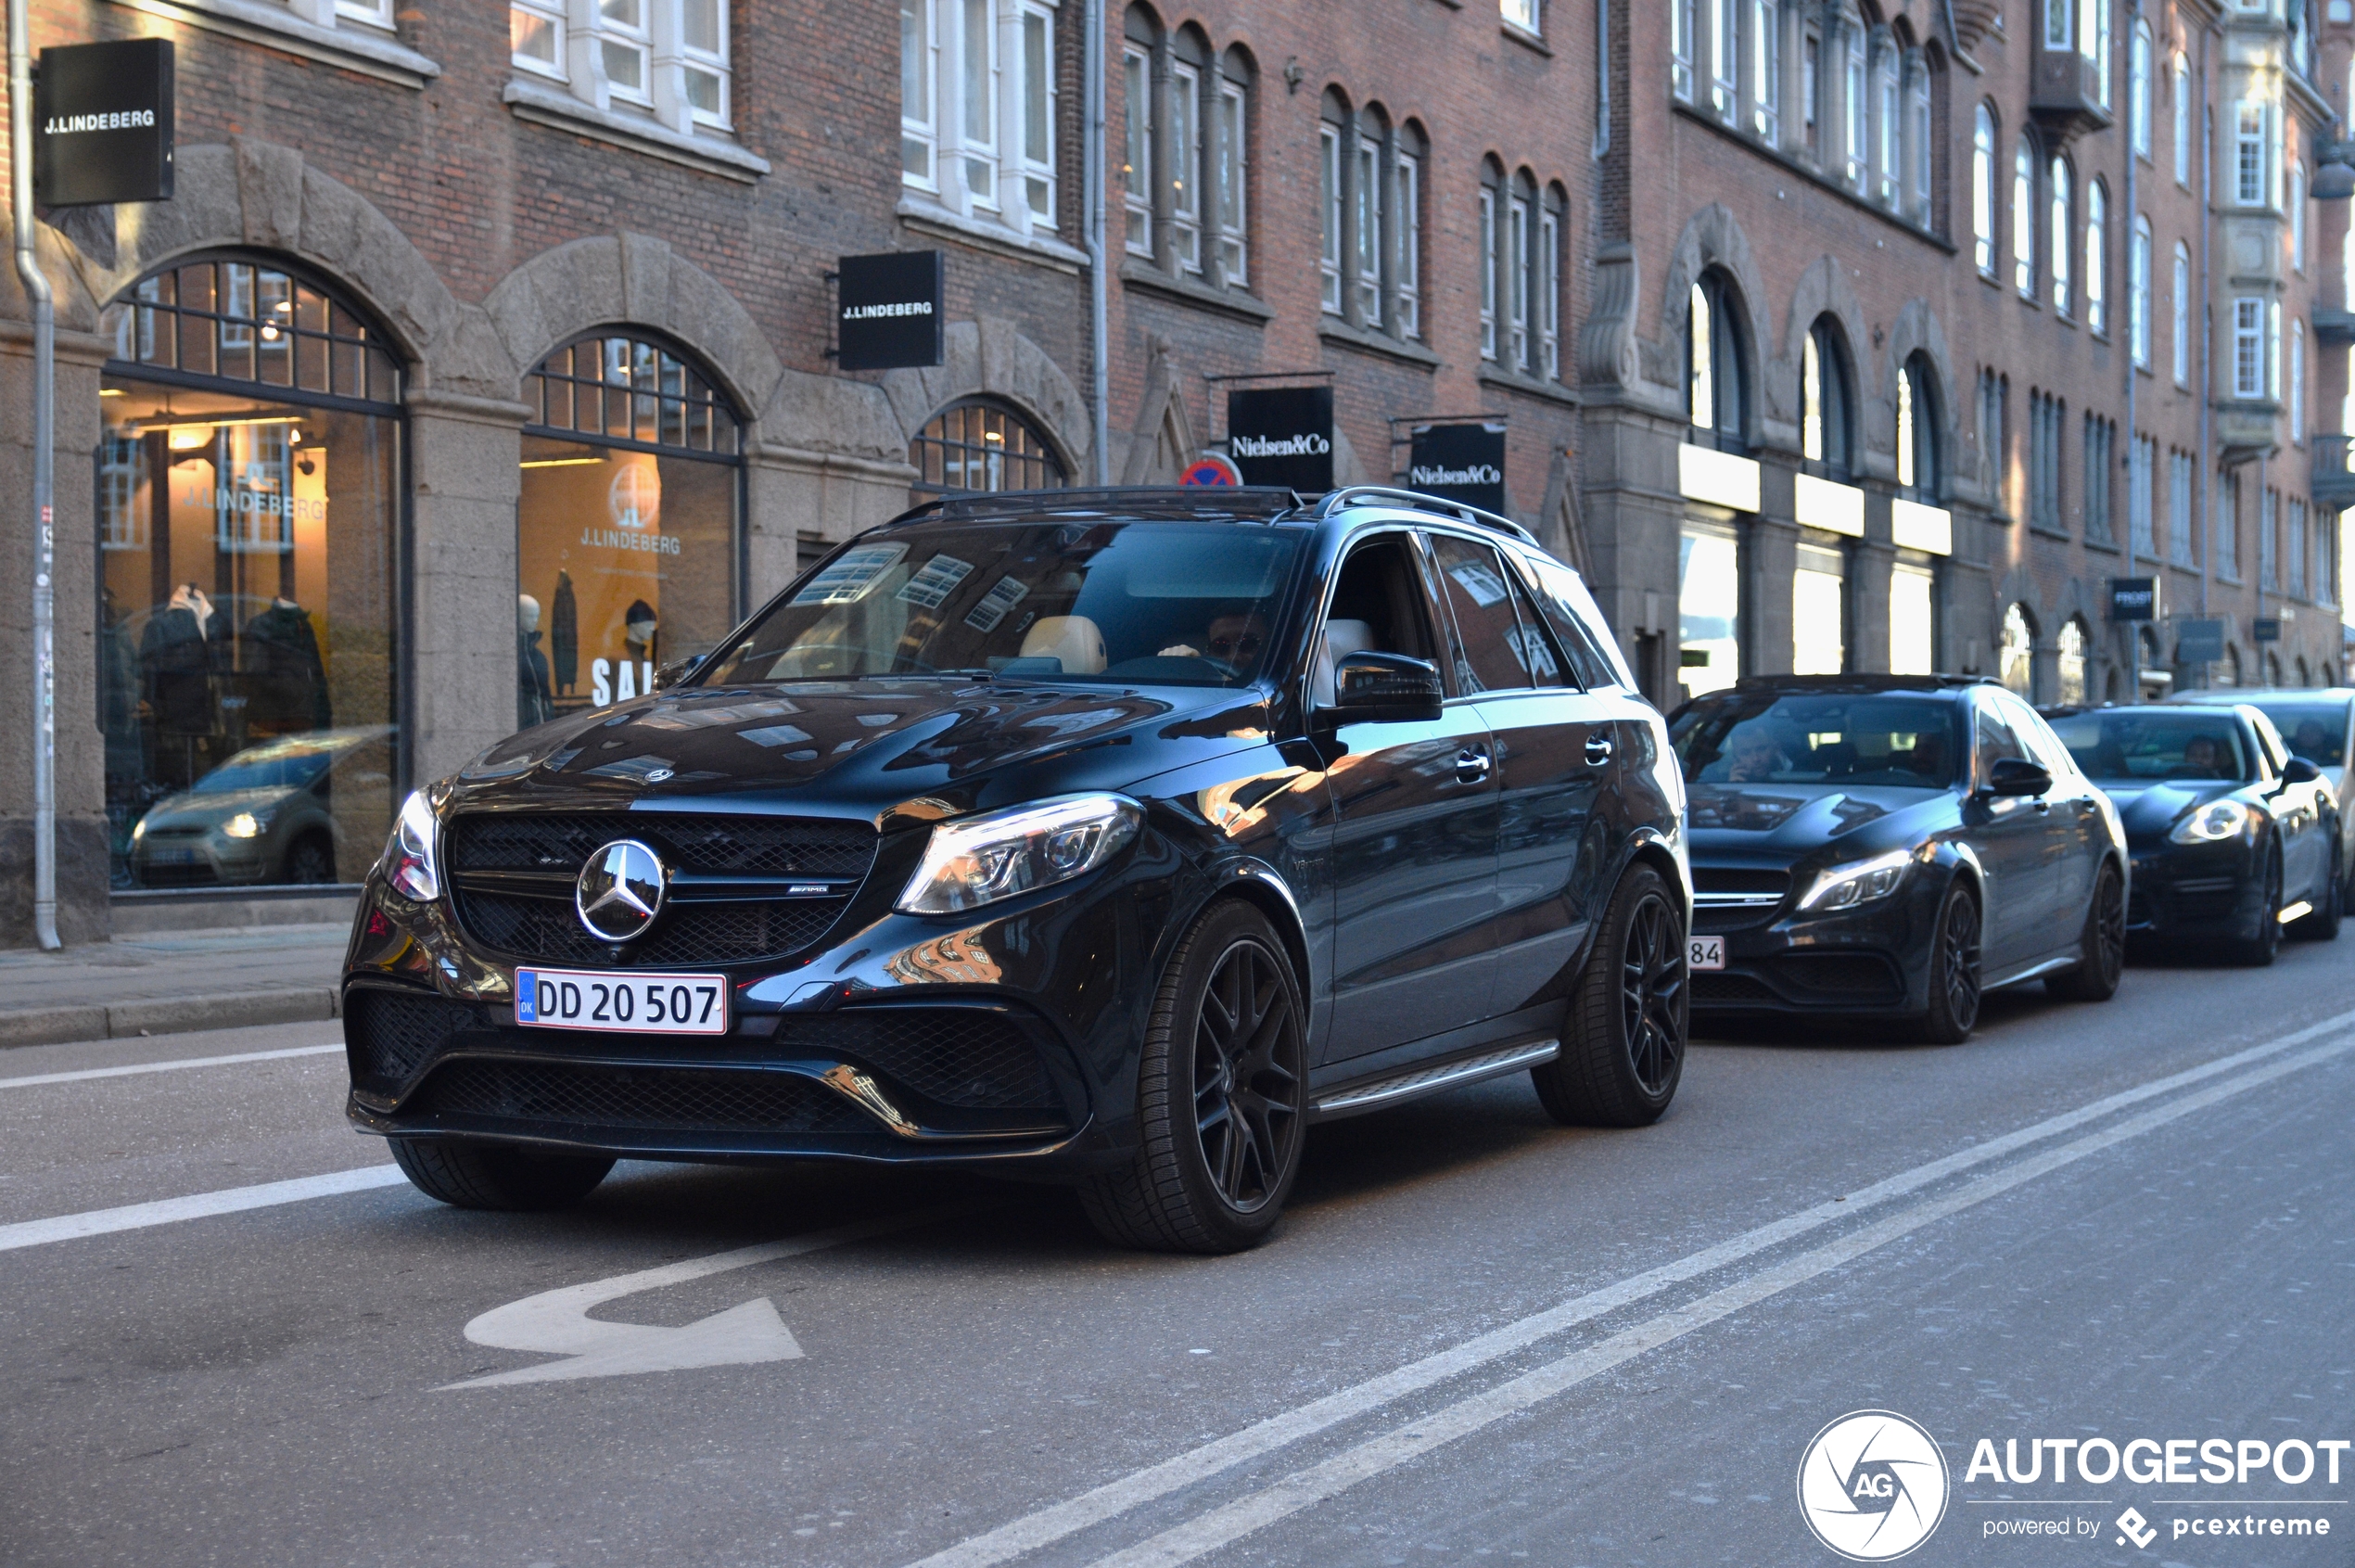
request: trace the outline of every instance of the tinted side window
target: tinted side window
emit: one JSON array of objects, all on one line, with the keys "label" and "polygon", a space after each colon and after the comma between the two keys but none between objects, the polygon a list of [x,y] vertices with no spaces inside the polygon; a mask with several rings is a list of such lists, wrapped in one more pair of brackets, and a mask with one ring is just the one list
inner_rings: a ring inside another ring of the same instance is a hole
[{"label": "tinted side window", "polygon": [[2032,758],[2057,780],[2069,780],[2077,771],[2072,755],[2042,717],[2025,707],[2005,704],[2014,729]]},{"label": "tinted side window", "polygon": [[1983,785],[1990,780],[1994,762],[2006,758],[2027,759],[2027,751],[2008,723],[2005,716],[1992,702],[1981,702],[1976,714],[1975,765],[1975,783]]},{"label": "tinted side window", "polygon": [[1504,574],[1511,592],[1521,630],[1515,646],[1516,654],[1527,673],[1527,684],[1541,688],[1559,688],[1579,683],[1565,670],[1563,660],[1532,601],[1529,591],[1514,572]]},{"label": "tinted side window", "polygon": [[[1635,682],[1615,659],[1598,612],[1575,573],[1547,559],[1534,560],[1516,554],[1513,558],[1536,578],[1536,603],[1571,659],[1579,683],[1589,689],[1616,686],[1634,688]],[[1591,626],[1584,617],[1590,612],[1595,617]]]},{"label": "tinted side window", "polygon": [[1458,690],[1464,695],[1527,688],[1532,682],[1517,646],[1522,637],[1510,593],[1494,548],[1443,533],[1432,537],[1442,593],[1451,612],[1457,638],[1455,652]]}]

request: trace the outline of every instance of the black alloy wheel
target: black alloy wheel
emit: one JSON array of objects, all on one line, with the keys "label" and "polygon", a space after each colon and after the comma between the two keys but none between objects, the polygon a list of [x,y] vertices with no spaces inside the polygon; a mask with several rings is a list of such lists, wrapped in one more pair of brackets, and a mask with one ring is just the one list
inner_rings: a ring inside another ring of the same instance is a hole
[{"label": "black alloy wheel", "polygon": [[2240,964],[2250,967],[2268,967],[2275,961],[2282,937],[2282,924],[2279,917],[2284,902],[2284,870],[2277,847],[2268,854],[2257,926],[2252,936],[2235,945],[2235,957]]},{"label": "black alloy wheel", "polygon": [[1128,1167],[1090,1180],[1079,1189],[1083,1205],[1099,1232],[1117,1244],[1152,1250],[1208,1254],[1234,1252],[1254,1245],[1273,1230],[1298,1168],[1305,1127],[1305,1008],[1282,941],[1267,920],[1246,903],[1215,904],[1179,945],[1159,989],[1139,1062],[1139,1150]]},{"label": "black alloy wheel", "polygon": [[[2312,897],[2313,910],[2289,927],[2289,934],[2299,940],[2323,942],[2336,940],[2346,907],[2345,894],[2334,865],[2322,886]],[[2333,845],[2337,842],[2337,825],[2335,822],[2326,824]]]},{"label": "black alloy wheel", "polygon": [[1957,878],[1942,900],[1932,937],[1928,1008],[1920,1019],[1918,1032],[1929,1044],[1961,1044],[1975,1026],[1981,1001],[1981,922],[1979,902],[1968,886]]},{"label": "black alloy wheel", "polygon": [[2074,968],[2046,977],[2047,991],[2065,1000],[2103,1002],[2115,995],[2120,982],[2124,962],[2127,920],[2124,879],[2114,863],[2105,860],[2098,870],[2081,939],[2083,960]]},{"label": "black alloy wheel", "polygon": [[289,883],[309,885],[332,883],[336,878],[331,842],[314,832],[300,838],[288,849],[283,878]]},{"label": "black alloy wheel", "polygon": [[1656,1121],[1666,1110],[1680,1080],[1688,1032],[1687,947],[1680,907],[1665,879],[1647,865],[1631,870],[1617,889],[1566,1012],[1559,1056],[1531,1070],[1533,1083],[1547,1113],[1565,1126],[1638,1127]]}]

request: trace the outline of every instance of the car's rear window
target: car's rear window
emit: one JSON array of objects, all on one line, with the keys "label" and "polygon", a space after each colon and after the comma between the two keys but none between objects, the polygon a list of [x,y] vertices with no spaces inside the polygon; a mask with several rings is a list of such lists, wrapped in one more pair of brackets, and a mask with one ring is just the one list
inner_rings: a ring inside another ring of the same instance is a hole
[{"label": "car's rear window", "polygon": [[2049,721],[2083,773],[2096,782],[2245,781],[2253,776],[2239,720],[2228,711],[2205,712],[2140,708],[2069,715]]},{"label": "car's rear window", "polygon": [[1066,682],[1234,686],[1254,680],[1268,653],[1305,536],[1295,531],[1227,523],[1016,520],[910,527],[870,537],[841,552],[761,616],[719,659],[707,680],[722,684],[964,672]]},{"label": "car's rear window", "polygon": [[1966,751],[1959,733],[1959,706],[1951,700],[1908,695],[1783,693],[1736,690],[1705,695],[1680,711],[1672,726],[1672,740],[1688,783],[1944,788],[1952,784]]}]

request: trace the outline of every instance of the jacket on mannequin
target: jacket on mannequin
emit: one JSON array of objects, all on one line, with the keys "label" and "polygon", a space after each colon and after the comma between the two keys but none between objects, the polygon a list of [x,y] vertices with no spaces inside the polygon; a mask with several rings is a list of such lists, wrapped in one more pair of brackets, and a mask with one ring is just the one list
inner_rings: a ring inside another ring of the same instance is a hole
[{"label": "jacket on mannequin", "polygon": [[573,583],[567,570],[559,569],[557,585],[550,606],[549,644],[554,689],[556,694],[569,695],[578,681],[579,660],[578,606]]},{"label": "jacket on mannequin", "polygon": [[282,597],[248,621],[243,632],[248,644],[244,687],[248,699],[248,721],[258,733],[276,734],[327,728],[332,723],[331,706],[321,653],[310,616],[299,606]]},{"label": "jacket on mannequin", "polygon": [[147,699],[159,734],[181,736],[210,735],[217,725],[211,675],[228,630],[224,618],[196,585],[188,582],[176,588],[166,606],[152,618],[143,635],[139,657]]}]

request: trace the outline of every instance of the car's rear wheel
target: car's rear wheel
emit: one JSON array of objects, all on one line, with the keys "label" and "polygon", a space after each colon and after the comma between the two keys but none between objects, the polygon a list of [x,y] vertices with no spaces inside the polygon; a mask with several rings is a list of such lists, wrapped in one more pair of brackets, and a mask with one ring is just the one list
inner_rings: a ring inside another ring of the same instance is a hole
[{"label": "car's rear wheel", "polygon": [[2279,916],[2283,904],[2283,868],[2278,849],[2269,855],[2264,874],[2263,891],[2256,929],[2252,935],[2235,945],[2234,956],[2243,966],[2269,967],[2276,958],[2282,937],[2282,927]]},{"label": "car's rear wheel", "polygon": [[1927,1009],[1917,1021],[1917,1033],[1929,1044],[1958,1044],[1967,1039],[1975,1026],[1981,1001],[1981,923],[1979,902],[1970,888],[1958,879],[1949,889],[1941,906],[1933,934]]},{"label": "car's rear wheel", "polygon": [[579,1203],[604,1179],[616,1162],[608,1157],[552,1154],[494,1143],[403,1138],[390,1139],[393,1158],[413,1185],[427,1195],[456,1207],[504,1211],[538,1211],[566,1208]]},{"label": "car's rear wheel", "polygon": [[1263,1240],[1275,1226],[1298,1168],[1305,1124],[1305,1007],[1283,943],[1268,921],[1246,903],[1223,901],[1212,907],[1181,942],[1163,979],[1145,1036],[1139,1077],[1139,1150],[1127,1168],[1091,1179],[1079,1190],[1083,1207],[1099,1232],[1116,1244],[1160,1251],[1218,1255],[1246,1249]]},{"label": "car's rear wheel", "polygon": [[1566,1012],[1564,1035],[1556,1059],[1531,1070],[1532,1080],[1547,1113],[1563,1125],[1629,1127],[1648,1125],[1664,1114],[1678,1086],[1688,1034],[1687,952],[1683,921],[1667,882],[1654,869],[1638,865],[1621,881]]},{"label": "car's rear wheel", "polygon": [[[2336,939],[2344,913],[2345,895],[2334,867],[2323,888],[2316,894],[2314,910],[2289,927],[2289,934],[2302,940],[2328,942]],[[2333,836],[2336,843],[2336,830],[2334,826]]]},{"label": "car's rear wheel", "polygon": [[2052,995],[2071,1001],[2104,1001],[2113,998],[2120,985],[2124,962],[2127,916],[2124,881],[2115,864],[2105,860],[2097,874],[2081,937],[2082,962],[2075,968],[2047,976],[2045,984]]},{"label": "car's rear wheel", "polygon": [[309,885],[331,883],[336,879],[332,842],[323,835],[312,833],[296,841],[288,849],[284,868],[284,879],[289,883]]}]

